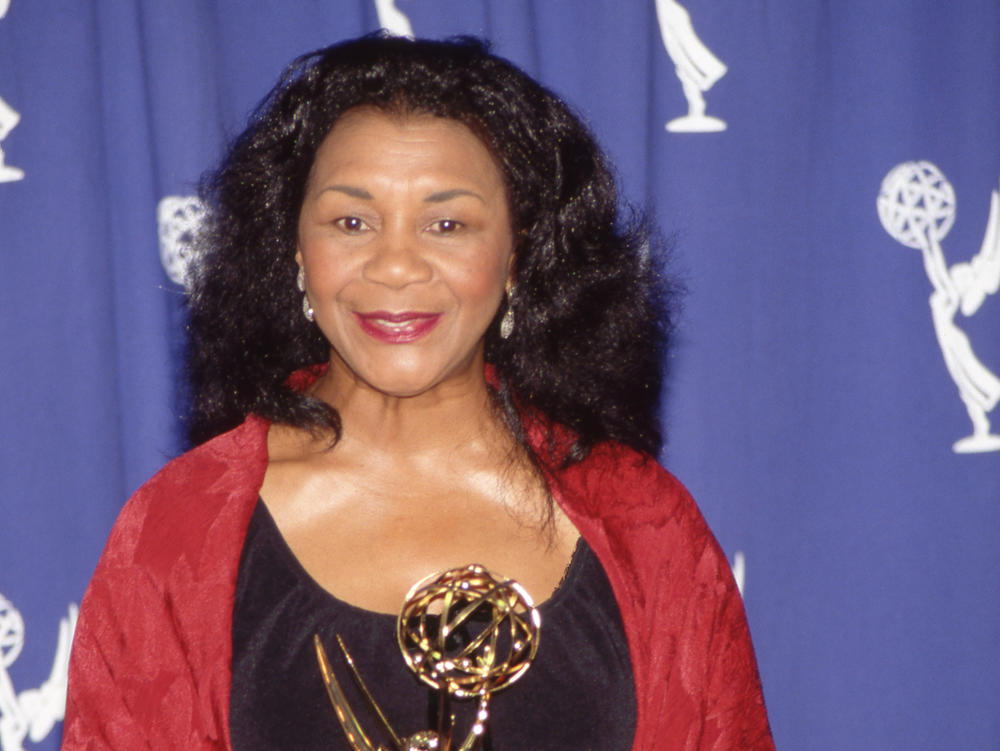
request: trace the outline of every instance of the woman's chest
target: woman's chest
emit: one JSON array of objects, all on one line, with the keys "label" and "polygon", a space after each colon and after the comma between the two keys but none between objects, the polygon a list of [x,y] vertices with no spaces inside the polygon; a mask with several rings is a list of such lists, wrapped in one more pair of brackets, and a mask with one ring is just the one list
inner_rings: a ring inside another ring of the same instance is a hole
[{"label": "woman's chest", "polygon": [[[301,567],[259,508],[246,543],[240,569],[233,625],[233,682],[231,720],[234,748],[240,751],[259,749],[350,748],[327,697],[313,647],[313,634],[318,634],[326,646],[336,676],[362,726],[384,744],[388,739],[376,733],[378,723],[364,696],[356,688],[337,646],[337,636],[343,640],[368,688],[397,732],[404,735],[436,726],[437,695],[418,682],[406,666],[396,643],[396,617],[357,608],[329,595]],[[539,651],[527,674],[509,688],[497,693],[491,703],[487,748],[630,749],[635,725],[635,700],[628,651],[617,606],[600,564],[590,550],[582,544],[557,591],[543,604]],[[462,739],[474,720],[476,702],[452,701],[457,736]]]}]

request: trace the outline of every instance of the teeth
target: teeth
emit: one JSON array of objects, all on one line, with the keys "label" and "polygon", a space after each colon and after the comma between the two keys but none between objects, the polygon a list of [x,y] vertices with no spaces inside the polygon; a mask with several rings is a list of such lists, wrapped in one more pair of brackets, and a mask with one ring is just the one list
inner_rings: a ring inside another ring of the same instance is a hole
[{"label": "teeth", "polygon": [[410,327],[415,322],[412,320],[397,322],[390,321],[383,319],[373,319],[380,326],[384,328],[394,329],[398,330]]}]

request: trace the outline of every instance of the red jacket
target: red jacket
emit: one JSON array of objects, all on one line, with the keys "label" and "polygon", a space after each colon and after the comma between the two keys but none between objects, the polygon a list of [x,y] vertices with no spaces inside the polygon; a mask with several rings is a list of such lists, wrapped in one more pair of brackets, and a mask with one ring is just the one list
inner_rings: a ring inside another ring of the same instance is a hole
[{"label": "red jacket", "polygon": [[[232,610],[237,571],[245,533],[267,466],[267,421],[251,416],[243,424],[172,461],[130,498],[115,525],[83,601],[72,652],[63,751],[89,749],[228,750]],[[635,748],[691,751],[773,749],[756,665],[742,603],[726,560],[692,499],[680,483],[652,460],[622,446],[609,444],[596,447],[586,460],[565,470],[546,469],[551,492],[601,560],[619,604],[632,659],[637,705]]]}]

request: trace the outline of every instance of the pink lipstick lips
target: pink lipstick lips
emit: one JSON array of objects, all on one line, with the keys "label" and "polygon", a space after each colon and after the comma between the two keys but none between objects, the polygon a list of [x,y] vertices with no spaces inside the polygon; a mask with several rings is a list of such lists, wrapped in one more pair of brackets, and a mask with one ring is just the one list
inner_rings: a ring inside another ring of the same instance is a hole
[{"label": "pink lipstick lips", "polygon": [[361,327],[366,333],[379,341],[392,344],[402,344],[414,342],[428,334],[437,324],[441,317],[441,313],[426,313],[409,311],[398,313],[392,313],[384,311],[375,311],[368,313],[354,313]]}]

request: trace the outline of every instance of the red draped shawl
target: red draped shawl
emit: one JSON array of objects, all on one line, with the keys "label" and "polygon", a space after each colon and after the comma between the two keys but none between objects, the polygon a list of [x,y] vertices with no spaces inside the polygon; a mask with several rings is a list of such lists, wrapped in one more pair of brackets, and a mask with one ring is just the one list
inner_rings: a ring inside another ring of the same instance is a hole
[{"label": "red draped shawl", "polygon": [[[231,626],[235,583],[244,537],[268,465],[266,420],[251,416],[239,427],[200,446],[169,463],[130,499],[116,522],[82,604],[72,652],[63,751],[114,749],[230,750]],[[545,469],[551,493],[599,557],[610,581],[621,612],[632,661],[637,705],[637,726],[633,749],[719,750],[773,749],[756,665],[741,599],[725,558],[692,499],[681,484],[654,461],[618,444],[595,447],[587,459],[567,469]]]}]

